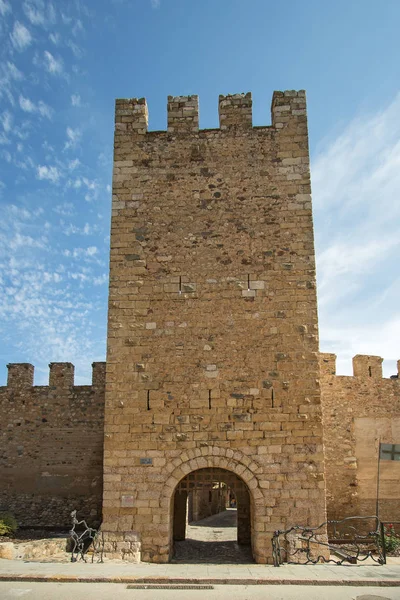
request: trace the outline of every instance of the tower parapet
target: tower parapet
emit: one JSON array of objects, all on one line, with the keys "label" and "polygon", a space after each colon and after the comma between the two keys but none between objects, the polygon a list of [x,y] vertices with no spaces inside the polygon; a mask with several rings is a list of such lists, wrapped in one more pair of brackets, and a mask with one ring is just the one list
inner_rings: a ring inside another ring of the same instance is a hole
[{"label": "tower parapet", "polygon": [[221,130],[234,129],[250,129],[252,126],[252,96],[250,92],[245,94],[223,95],[219,95],[219,121]]},{"label": "tower parapet", "polygon": [[64,363],[50,363],[49,366],[50,371],[49,382],[50,387],[67,388],[74,386],[74,364],[67,362]]},{"label": "tower parapet", "polygon": [[138,136],[146,134],[148,127],[148,112],[146,100],[145,98],[133,98],[129,99],[116,99],[115,120],[115,133],[116,135],[128,133]]},{"label": "tower parapet", "polygon": [[34,376],[34,366],[29,363],[11,363],[7,365],[8,373],[7,386],[10,388],[15,388],[28,387],[33,386]]},{"label": "tower parapet", "polygon": [[353,359],[353,372],[354,376],[359,377],[369,377],[375,379],[382,379],[382,366],[383,358],[378,356],[360,355],[356,355]]},{"label": "tower parapet", "polygon": [[106,362],[92,362],[92,384],[93,388],[100,389],[105,387],[106,367]]},{"label": "tower parapet", "polygon": [[[0,386],[3,390],[10,389],[17,389],[33,387],[34,381],[34,366],[29,363],[11,363],[7,365],[8,373],[7,386]],[[68,362],[59,363],[54,362],[49,364],[49,388],[55,388],[68,389],[72,387],[89,387],[87,386],[75,386],[74,377],[74,372],[75,368],[73,364]],[[105,388],[106,362],[94,362],[92,365],[92,382],[91,387],[98,391]],[[36,386],[35,387],[45,388],[48,386]]]},{"label": "tower parapet", "polygon": [[285,91],[274,91],[271,106],[272,126],[278,129],[284,129],[286,135],[292,135],[295,128],[299,134],[307,133],[306,94],[304,90],[294,91],[296,90],[289,90]]},{"label": "tower parapet", "polygon": [[[353,372],[353,377],[361,378],[365,380],[377,380],[384,379],[382,368],[383,358],[378,356],[366,355],[357,355],[352,358]],[[320,352],[319,355],[321,377],[330,376],[336,376],[336,355],[332,353],[324,353]],[[390,379],[398,380],[400,373],[400,359],[397,363],[397,374],[390,377]]]},{"label": "tower parapet", "polygon": [[332,353],[320,353],[320,366],[321,376],[330,375],[336,375],[336,355]]},{"label": "tower parapet", "polygon": [[[272,127],[280,131],[281,135],[307,134],[306,103],[305,90],[294,91],[274,91],[271,108]],[[146,98],[131,98],[129,99],[117,99],[115,109],[115,131],[116,139],[127,135],[136,139],[140,139],[148,133],[148,110]],[[220,95],[218,101],[219,125],[221,132],[241,132],[252,129],[252,93],[247,93]],[[192,135],[204,130],[199,130],[199,99],[197,95],[189,95],[187,96],[168,96],[167,111],[167,132],[173,134],[181,134]],[[164,134],[164,131],[151,132],[151,134]]]},{"label": "tower parapet", "polygon": [[180,96],[176,97],[172,96],[168,96],[167,114],[168,116],[168,133],[191,133],[199,131],[199,120],[198,95],[193,95],[191,96]]}]

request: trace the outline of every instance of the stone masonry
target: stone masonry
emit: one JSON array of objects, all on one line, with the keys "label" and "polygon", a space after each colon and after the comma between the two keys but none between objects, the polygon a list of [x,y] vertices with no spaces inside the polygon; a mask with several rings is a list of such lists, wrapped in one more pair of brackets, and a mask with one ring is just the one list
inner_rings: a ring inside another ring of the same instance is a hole
[{"label": "stone masonry", "polygon": [[[0,406],[3,417],[0,423],[0,478],[2,485],[0,496],[0,510],[11,510],[22,525],[70,527],[70,513],[74,508],[94,525],[101,520],[102,486],[102,463],[105,363],[93,363],[93,386],[73,386],[72,367],[69,363],[54,363],[50,365],[52,386],[33,386],[33,366],[25,364],[9,364],[8,386],[0,388]],[[376,504],[378,451],[379,442],[390,444],[400,440],[400,363],[397,376],[387,379],[381,377],[381,357],[354,356],[354,376],[336,376],[335,355],[323,353],[320,357],[321,369],[321,400],[324,419],[327,513],[329,519],[340,519],[347,516],[376,514]],[[400,521],[400,461],[381,461],[380,472],[379,513],[385,522]],[[138,547],[136,534],[131,534],[134,539],[129,545],[129,549]],[[67,377],[58,383],[55,378],[56,370],[60,376],[64,372]],[[189,503],[189,517],[194,519],[195,515]],[[198,502],[199,498],[193,497],[190,502]],[[215,508],[207,507],[213,513]]]},{"label": "stone masonry", "polygon": [[[256,562],[271,562],[271,537],[273,530],[297,524],[318,525],[328,518],[375,514],[379,442],[395,445],[400,439],[400,378],[382,379],[381,357],[355,356],[353,377],[336,376],[335,354],[319,354],[305,93],[290,91],[272,95],[272,126],[252,127],[251,94],[219,96],[220,128],[199,131],[198,96],[168,98],[168,131],[147,132],[147,106],[144,99],[116,100],[107,363],[94,363],[92,386],[75,386],[72,363],[50,363],[49,386],[34,386],[32,364],[9,364],[8,384],[0,389],[0,510],[11,510],[22,525],[69,526],[71,509],[94,524],[102,519],[107,555],[133,561],[167,562],[171,557],[174,540],[184,539],[187,501],[194,479],[200,480],[199,494],[210,494],[206,482],[214,474],[237,494],[238,504],[238,541],[251,544]],[[381,460],[379,513],[384,521],[400,520],[400,462]]]},{"label": "stone masonry", "polygon": [[147,109],[145,99],[116,100],[111,240],[110,281],[105,417],[103,529],[111,542],[114,531],[123,551],[125,536],[137,532],[136,547],[145,561],[166,562],[172,554],[172,507],[175,487],[186,474],[201,468],[222,468],[235,472],[250,490],[252,549],[256,562],[271,562],[271,532],[295,521],[315,525],[325,520],[325,493],[319,377],[317,313],[305,91],[274,92],[272,103],[272,126],[252,128],[251,94],[219,96],[220,129],[198,130],[197,96],[168,98],[168,131],[147,132]]},{"label": "stone masonry", "polygon": [[329,518],[338,519],[353,515],[374,515],[378,512],[381,520],[388,522],[400,521],[400,460],[380,460],[378,511],[376,505],[378,482],[378,466],[379,442],[390,444],[400,443],[400,361],[398,361],[398,376],[387,380],[382,378],[382,357],[358,355],[353,358],[353,366],[354,376],[337,376],[335,364],[336,358],[334,354],[321,353],[320,357],[321,363],[322,398],[324,425],[325,458],[327,485],[327,507]]},{"label": "stone masonry", "polygon": [[51,363],[50,368],[49,386],[33,386],[34,368],[31,364],[8,364],[8,385],[0,388],[0,411],[2,416],[0,422],[0,509],[11,511],[17,518],[19,525],[70,527],[71,523],[70,512],[75,509],[94,523],[101,521],[102,466],[103,444],[105,363],[93,363],[93,380],[91,386],[74,386],[74,366],[70,363]]}]

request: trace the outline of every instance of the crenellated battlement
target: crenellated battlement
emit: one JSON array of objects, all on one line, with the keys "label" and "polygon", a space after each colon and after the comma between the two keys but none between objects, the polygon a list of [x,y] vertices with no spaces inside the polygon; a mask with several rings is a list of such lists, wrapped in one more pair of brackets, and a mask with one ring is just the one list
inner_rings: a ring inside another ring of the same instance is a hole
[{"label": "crenellated battlement", "polygon": [[[1,386],[4,388],[15,389],[17,390],[34,386],[34,366],[29,363],[11,363],[7,365],[8,373],[7,386]],[[68,362],[58,363],[49,363],[49,388],[66,389],[74,387],[74,372],[75,368],[73,364]],[[104,388],[105,382],[106,362],[94,362],[92,365],[92,388]]]},{"label": "crenellated battlement", "polygon": [[[252,96],[250,92],[236,94],[220,95],[218,101],[219,125],[221,131],[235,133],[252,129]],[[293,127],[288,127],[291,122],[295,125],[306,121],[306,99],[304,90],[297,91],[290,90],[286,91],[275,91],[273,95],[271,110],[272,125],[266,126],[279,130],[290,129],[290,135],[293,135]],[[187,96],[168,96],[167,111],[167,133],[187,135],[199,133],[199,102],[197,94]],[[130,99],[117,99],[115,113],[115,136],[128,135],[139,138],[148,134],[148,111],[146,98],[132,98]]]},{"label": "crenellated battlement", "polygon": [[169,133],[186,133],[197,132],[199,129],[199,115],[198,98],[197,94],[192,96],[180,96],[178,97],[168,96],[167,113],[167,127]]},{"label": "crenellated battlement", "polygon": [[[353,377],[378,380],[383,379],[382,368],[383,357],[367,355],[357,355],[352,358],[353,370]],[[336,355],[332,353],[320,353],[320,369],[322,377],[336,375]],[[397,379],[400,375],[400,359],[397,363]],[[396,380],[396,375],[390,378]]]},{"label": "crenellated battlement", "polygon": [[252,96],[250,92],[245,94],[223,95],[219,95],[219,121],[221,130],[234,129],[248,129],[252,127]]}]

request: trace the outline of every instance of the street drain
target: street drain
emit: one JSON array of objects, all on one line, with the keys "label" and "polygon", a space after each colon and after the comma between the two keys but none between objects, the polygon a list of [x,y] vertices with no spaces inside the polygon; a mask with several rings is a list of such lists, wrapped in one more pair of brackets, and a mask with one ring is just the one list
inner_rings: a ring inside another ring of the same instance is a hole
[{"label": "street drain", "polygon": [[129,584],[126,589],[161,589],[165,590],[169,589],[176,590],[213,590],[215,586],[209,585],[202,585],[174,584]]}]

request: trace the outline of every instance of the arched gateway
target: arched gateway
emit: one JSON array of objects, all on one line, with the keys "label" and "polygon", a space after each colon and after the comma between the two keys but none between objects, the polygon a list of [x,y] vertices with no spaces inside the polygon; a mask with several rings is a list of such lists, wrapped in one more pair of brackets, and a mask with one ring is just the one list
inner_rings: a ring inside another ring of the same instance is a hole
[{"label": "arched gateway", "polygon": [[[231,471],[224,469],[210,467],[193,471],[184,477],[177,485],[173,498],[172,519],[173,542],[186,540],[187,523],[200,520],[222,512],[233,502],[234,507],[237,512],[236,518],[237,530],[237,544],[242,545],[251,545],[251,506],[249,490],[241,478]],[[208,561],[212,563],[213,557],[208,554]]]},{"label": "arched gateway", "polygon": [[200,451],[192,453],[198,455],[182,463],[174,469],[163,488],[161,506],[168,514],[168,526],[169,530],[168,547],[168,556],[172,557],[174,539],[184,539],[183,533],[186,520],[187,493],[208,485],[215,481],[222,481],[233,489],[237,501],[238,515],[238,543],[251,544],[254,558],[260,562],[265,562],[265,544],[257,538],[255,522],[265,515],[265,503],[255,475],[258,465],[238,451],[234,452],[229,449],[215,447],[208,450],[209,454]]}]

